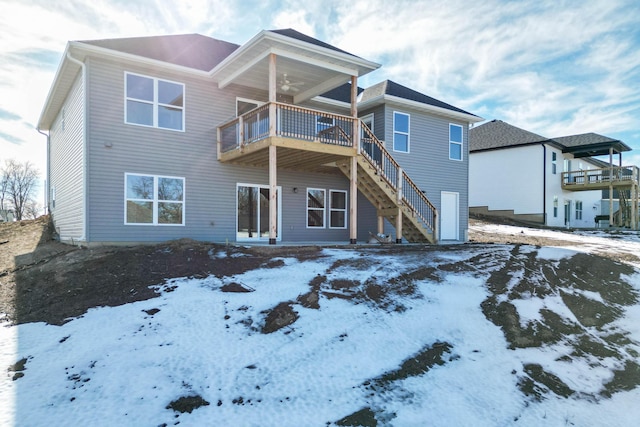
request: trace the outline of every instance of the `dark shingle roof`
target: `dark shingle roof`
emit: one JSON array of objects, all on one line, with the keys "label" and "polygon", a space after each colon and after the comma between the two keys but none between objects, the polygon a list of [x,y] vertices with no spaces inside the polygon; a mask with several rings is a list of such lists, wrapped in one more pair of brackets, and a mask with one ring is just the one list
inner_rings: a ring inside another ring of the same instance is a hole
[{"label": "dark shingle roof", "polygon": [[388,95],[425,104],[457,112],[474,116],[473,114],[461,109],[426,95],[404,86],[390,80],[385,80],[364,90],[361,97],[360,102],[365,102],[383,95]]},{"label": "dark shingle roof", "polygon": [[540,135],[525,130],[509,124],[500,120],[492,120],[469,130],[469,148],[471,152],[532,144],[536,143],[549,142],[549,139]]},{"label": "dark shingle roof", "polygon": [[173,35],[141,37],[80,41],[87,44],[131,54],[204,71],[209,71],[221,62],[240,46],[239,45],[196,34],[185,34],[181,35]]},{"label": "dark shingle roof", "polygon": [[587,133],[583,134],[561,137],[556,137],[552,139],[566,147],[574,147],[597,144],[605,143],[609,143],[620,142],[619,140],[614,139],[594,133]]},{"label": "dark shingle roof", "polygon": [[[322,97],[344,102],[349,103],[351,102],[351,83],[346,83],[344,84],[324,93],[320,95]],[[364,89],[358,87],[358,94],[362,93]]]},{"label": "dark shingle roof", "polygon": [[293,29],[290,28],[286,29],[270,30],[270,32],[276,33],[282,35],[311,44],[329,49],[356,57],[357,56],[324,42],[299,32]]}]

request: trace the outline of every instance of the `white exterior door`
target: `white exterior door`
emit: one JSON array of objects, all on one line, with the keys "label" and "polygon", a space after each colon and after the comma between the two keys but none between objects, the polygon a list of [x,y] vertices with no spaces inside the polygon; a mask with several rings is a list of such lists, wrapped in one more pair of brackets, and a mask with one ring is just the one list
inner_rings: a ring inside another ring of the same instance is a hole
[{"label": "white exterior door", "polygon": [[459,240],[459,192],[441,192],[440,233],[440,240]]}]

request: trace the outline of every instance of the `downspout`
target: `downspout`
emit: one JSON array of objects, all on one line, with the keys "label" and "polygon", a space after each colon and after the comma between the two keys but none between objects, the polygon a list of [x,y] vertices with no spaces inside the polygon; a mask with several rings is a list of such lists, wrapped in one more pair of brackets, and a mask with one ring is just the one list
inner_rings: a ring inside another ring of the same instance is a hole
[{"label": "downspout", "polygon": [[543,225],[547,225],[546,199],[546,169],[547,171],[546,164],[546,146],[543,142],[542,146],[543,148]]},{"label": "downspout", "polygon": [[66,56],[68,60],[80,66],[82,70],[83,109],[82,148],[83,146],[82,167],[83,205],[82,220],[82,235],[79,239],[80,242],[86,242],[87,238],[87,219],[88,199],[87,176],[87,126],[87,102],[86,71],[86,67],[85,63],[71,56],[70,52],[67,52]]},{"label": "downspout", "polygon": [[41,131],[39,127],[36,127],[36,131],[42,135],[46,136],[46,171],[45,194],[45,215],[51,213],[50,200],[50,139],[50,135],[45,133]]}]

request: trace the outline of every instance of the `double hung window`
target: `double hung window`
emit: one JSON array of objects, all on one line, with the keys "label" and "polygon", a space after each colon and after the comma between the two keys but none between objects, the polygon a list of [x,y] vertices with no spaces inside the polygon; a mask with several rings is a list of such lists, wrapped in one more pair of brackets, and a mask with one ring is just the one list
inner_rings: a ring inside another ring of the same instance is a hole
[{"label": "double hung window", "polygon": [[185,179],[180,177],[168,177],[148,175],[130,174],[126,173],[125,178],[125,224],[173,225],[184,225],[184,197]]},{"label": "double hung window", "polygon": [[342,229],[346,228],[347,208],[347,192],[339,190],[330,190],[330,228],[338,228]]},{"label": "double hung window", "polygon": [[463,160],[463,127],[459,125],[453,124],[449,124],[449,160]]},{"label": "double hung window", "polygon": [[325,190],[321,189],[307,188],[307,228],[325,228]]},{"label": "double hung window", "polygon": [[393,119],[393,150],[397,152],[402,152],[409,153],[410,135],[410,118],[409,114],[398,112],[394,112]]},{"label": "double hung window", "polygon": [[180,131],[184,131],[184,99],[185,89],[184,84],[140,75],[126,72],[125,77],[125,123]]}]

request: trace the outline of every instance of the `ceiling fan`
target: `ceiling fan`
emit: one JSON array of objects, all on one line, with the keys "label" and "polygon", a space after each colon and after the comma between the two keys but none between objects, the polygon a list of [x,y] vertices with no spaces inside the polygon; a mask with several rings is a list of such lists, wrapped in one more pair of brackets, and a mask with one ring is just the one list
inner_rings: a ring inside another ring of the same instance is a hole
[{"label": "ceiling fan", "polygon": [[290,92],[288,91],[297,92],[300,90],[297,86],[301,86],[305,84],[304,82],[293,82],[288,79],[287,74],[288,73],[283,73],[283,74],[282,78],[279,83],[280,85],[280,89],[285,92]]}]

